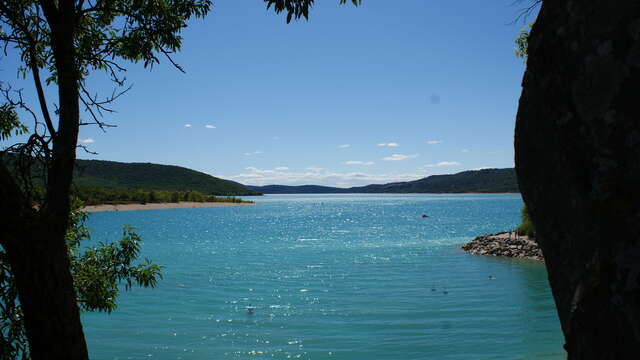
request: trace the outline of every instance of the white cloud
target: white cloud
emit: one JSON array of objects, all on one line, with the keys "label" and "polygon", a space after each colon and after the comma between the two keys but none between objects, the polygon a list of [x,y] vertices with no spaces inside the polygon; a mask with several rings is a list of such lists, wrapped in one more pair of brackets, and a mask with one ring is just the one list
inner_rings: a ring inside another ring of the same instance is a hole
[{"label": "white cloud", "polygon": [[419,171],[415,173],[393,174],[372,174],[360,172],[349,172],[343,173],[324,171],[315,167],[310,168],[319,171],[293,172],[281,172],[269,170],[258,169],[254,167],[248,167],[248,172],[226,177],[224,177],[244,184],[257,185],[281,184],[286,185],[304,185],[308,184],[346,187],[366,185],[375,183],[379,184],[392,182],[409,181],[425,177],[427,175],[424,171]]},{"label": "white cloud", "polygon": [[261,169],[253,167],[246,167],[245,170],[247,170],[254,174],[276,174],[277,172],[275,170]]},{"label": "white cloud", "polygon": [[277,167],[274,169],[280,171],[289,170],[289,168],[285,166],[280,166],[278,167]]},{"label": "white cloud", "polygon": [[393,154],[393,155],[386,157],[385,157],[381,160],[388,161],[398,161],[410,159],[418,157],[418,154],[412,154],[408,155],[402,154]]},{"label": "white cloud", "polygon": [[376,164],[372,161],[368,161],[368,162],[352,160],[350,161],[346,161],[345,164],[350,165],[357,165],[370,166]]},{"label": "white cloud", "polygon": [[429,140],[425,142],[430,145],[435,145],[443,143],[443,141],[439,140]]},{"label": "white cloud", "polygon": [[215,129],[216,127],[217,126],[206,124],[208,125],[203,126],[206,128],[211,129]]},{"label": "white cloud", "polygon": [[91,138],[86,138],[88,139],[82,139],[78,140],[78,142],[86,144],[95,143],[95,140]]},{"label": "white cloud", "polygon": [[184,127],[185,127],[189,128],[193,126],[190,124],[185,124]]},{"label": "white cloud", "polygon": [[245,156],[250,156],[264,153],[262,151],[256,150],[258,151],[248,152],[244,153]]},{"label": "white cloud", "polygon": [[430,164],[425,166],[428,167],[436,167],[453,166],[457,166],[462,165],[461,163],[454,161],[443,161],[436,164]]},{"label": "white cloud", "polygon": [[308,167],[305,169],[311,171],[315,173],[319,172],[323,170],[323,168],[312,166]]},{"label": "white cloud", "polygon": [[347,148],[351,147],[351,144],[343,144],[338,146],[340,148]]},{"label": "white cloud", "polygon": [[456,166],[461,165],[461,163],[454,161],[443,161],[436,164],[438,166]]},{"label": "white cloud", "polygon": [[388,144],[384,143],[378,143],[377,146],[380,147],[384,147]]},{"label": "white cloud", "polygon": [[462,149],[461,152],[464,153],[468,153],[471,151],[468,149]]},{"label": "white cloud", "polygon": [[380,147],[398,147],[399,145],[399,144],[394,142],[391,142],[387,143],[378,143],[377,146]]}]

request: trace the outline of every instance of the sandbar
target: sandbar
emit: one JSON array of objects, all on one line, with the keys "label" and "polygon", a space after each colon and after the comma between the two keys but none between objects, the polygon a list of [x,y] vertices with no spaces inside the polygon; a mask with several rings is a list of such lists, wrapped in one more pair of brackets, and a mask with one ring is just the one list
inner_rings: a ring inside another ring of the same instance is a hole
[{"label": "sandbar", "polygon": [[220,202],[178,202],[176,203],[147,203],[143,204],[139,203],[127,204],[109,204],[91,205],[83,207],[81,210],[85,212],[100,212],[121,211],[144,210],[172,209],[181,208],[198,208],[209,207],[232,206],[237,206],[254,205],[254,203],[242,203]]}]

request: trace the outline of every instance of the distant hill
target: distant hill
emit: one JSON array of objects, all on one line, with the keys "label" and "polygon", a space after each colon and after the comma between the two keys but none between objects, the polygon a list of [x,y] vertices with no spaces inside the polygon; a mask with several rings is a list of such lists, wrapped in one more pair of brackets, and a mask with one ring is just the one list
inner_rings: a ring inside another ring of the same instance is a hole
[{"label": "distant hill", "polygon": [[358,187],[342,188],[310,185],[296,186],[275,185],[259,186],[247,186],[250,190],[268,194],[335,193],[471,193],[475,192],[482,193],[488,193],[519,192],[515,171],[512,167],[503,169],[489,169],[466,171],[449,175],[435,175],[414,181],[383,184],[376,184]]},{"label": "distant hill", "polygon": [[127,163],[97,160],[77,160],[74,180],[75,186],[84,187],[122,188],[176,191],[196,191],[206,194],[230,196],[249,195],[257,195],[258,193],[245,187],[244,185],[231,181],[220,179],[204,173],[182,167],[147,163]]}]

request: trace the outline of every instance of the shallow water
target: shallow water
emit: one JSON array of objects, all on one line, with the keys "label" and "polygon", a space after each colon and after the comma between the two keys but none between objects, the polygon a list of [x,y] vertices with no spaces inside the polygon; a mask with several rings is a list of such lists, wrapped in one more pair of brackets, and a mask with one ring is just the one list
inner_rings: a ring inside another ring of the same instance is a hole
[{"label": "shallow water", "polygon": [[[256,198],[256,206],[93,213],[89,222],[95,242],[117,239],[124,224],[135,225],[143,238],[143,255],[164,266],[164,278],[156,289],[136,289],[121,295],[118,310],[111,314],[85,313],[83,319],[92,359],[473,359],[562,359],[562,336],[542,263],[468,255],[458,247],[475,236],[516,227],[522,203],[518,195],[272,195]],[[256,307],[251,314],[246,306]]]}]

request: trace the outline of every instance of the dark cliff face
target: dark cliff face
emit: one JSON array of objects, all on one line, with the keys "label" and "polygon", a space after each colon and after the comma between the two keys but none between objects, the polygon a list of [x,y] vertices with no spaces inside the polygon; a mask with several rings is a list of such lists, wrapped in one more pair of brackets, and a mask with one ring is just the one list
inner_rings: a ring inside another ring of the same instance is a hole
[{"label": "dark cliff face", "polygon": [[516,167],[520,189],[532,217],[546,261],[551,285],[565,337],[569,359],[617,359],[640,358],[640,111],[637,104],[640,99],[640,0],[609,0],[557,1],[546,0],[543,4],[529,41],[529,56],[517,118],[515,139]]}]

